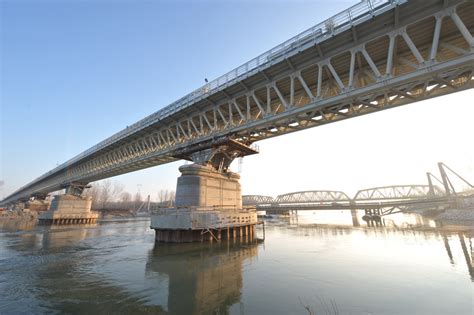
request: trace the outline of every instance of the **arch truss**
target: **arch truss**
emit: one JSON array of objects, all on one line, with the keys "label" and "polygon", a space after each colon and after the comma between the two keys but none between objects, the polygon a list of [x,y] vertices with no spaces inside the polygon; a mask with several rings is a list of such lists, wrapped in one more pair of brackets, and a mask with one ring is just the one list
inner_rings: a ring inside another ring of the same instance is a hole
[{"label": "arch truss", "polygon": [[419,199],[424,198],[441,197],[445,195],[442,189],[436,186],[433,186],[433,190],[430,190],[430,185],[396,185],[392,186],[378,187],[360,190],[357,193],[354,198],[354,201],[358,202],[363,201],[373,201],[402,200]]},{"label": "arch truss", "polygon": [[301,204],[306,203],[320,203],[343,202],[350,202],[350,199],[344,192],[340,191],[320,190],[322,191],[306,191],[296,192],[280,195],[275,199],[275,202],[280,204],[297,203]]},{"label": "arch truss", "polygon": [[242,197],[242,201],[244,206],[251,206],[262,205],[271,204],[275,202],[274,198],[270,196],[258,195],[245,195],[243,196]]}]

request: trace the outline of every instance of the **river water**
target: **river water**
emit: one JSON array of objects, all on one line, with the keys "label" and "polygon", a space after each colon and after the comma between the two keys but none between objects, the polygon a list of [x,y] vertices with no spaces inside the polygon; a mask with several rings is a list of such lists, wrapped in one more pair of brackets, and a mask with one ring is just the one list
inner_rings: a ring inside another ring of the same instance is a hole
[{"label": "river water", "polygon": [[473,314],[474,284],[472,230],[448,227],[417,215],[399,214],[386,217],[383,226],[369,226],[358,217],[355,222],[347,212],[318,212],[265,219],[265,234],[261,226],[257,229],[259,240],[249,241],[243,240],[209,244],[154,244],[154,231],[149,229],[149,221],[145,219],[103,222],[96,225],[68,226],[44,226],[4,224],[0,228],[0,314],[43,313],[90,314],[147,313],[158,314]]}]

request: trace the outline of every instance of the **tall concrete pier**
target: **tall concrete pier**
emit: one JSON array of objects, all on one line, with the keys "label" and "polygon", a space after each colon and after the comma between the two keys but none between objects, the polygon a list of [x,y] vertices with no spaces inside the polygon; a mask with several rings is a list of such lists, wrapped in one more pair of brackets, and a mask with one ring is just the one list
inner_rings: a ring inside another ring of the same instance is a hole
[{"label": "tall concrete pier", "polygon": [[253,149],[235,141],[227,142],[204,150],[192,152],[186,156],[197,163],[181,166],[179,169],[182,175],[178,178],[175,207],[171,208],[161,208],[153,210],[151,216],[151,226],[156,232],[156,240],[162,242],[218,241],[224,239],[244,237],[253,238],[257,221],[257,215],[254,208],[243,209],[242,202],[241,187],[239,181],[240,176],[227,168],[235,157],[256,153]]}]

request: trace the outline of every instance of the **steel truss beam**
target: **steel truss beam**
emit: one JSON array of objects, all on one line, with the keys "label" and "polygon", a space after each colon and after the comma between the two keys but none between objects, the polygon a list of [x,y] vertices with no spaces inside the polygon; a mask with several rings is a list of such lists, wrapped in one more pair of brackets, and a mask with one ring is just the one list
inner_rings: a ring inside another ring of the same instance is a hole
[{"label": "steel truss beam", "polygon": [[433,186],[433,191],[430,191],[430,185],[395,185],[391,186],[378,187],[359,190],[352,200],[348,195],[341,191],[310,191],[296,192],[280,195],[275,198],[270,196],[252,195],[243,196],[243,201],[244,205],[264,205],[275,206],[298,205],[319,205],[337,203],[340,205],[346,205],[367,202],[385,202],[389,201],[402,200],[406,201],[411,200],[445,197],[443,189],[437,186]]},{"label": "steel truss beam", "polygon": [[305,203],[310,203],[333,202],[350,202],[351,199],[342,191],[305,191],[301,192],[296,192],[280,195],[275,199],[275,203],[282,204]]},{"label": "steel truss beam", "polygon": [[242,202],[244,206],[253,206],[257,205],[266,204],[270,205],[270,204],[274,203],[274,198],[270,196],[256,195],[245,195],[243,196],[242,197]]},{"label": "steel truss beam", "polygon": [[433,0],[436,11],[418,12],[417,18],[398,16],[399,8],[385,14],[394,14],[394,25],[385,27],[384,32],[365,39],[358,36],[355,28],[347,31],[354,39],[353,43],[342,40],[337,47],[323,51],[324,42],[314,46],[310,42],[300,48],[301,54],[306,53],[304,60],[298,61],[298,54],[273,66],[281,71],[260,71],[251,78],[262,76],[264,80],[243,79],[237,85],[243,90],[209,95],[206,100],[163,119],[123,139],[119,139],[103,149],[46,174],[7,197],[2,203],[7,203],[39,193],[47,193],[61,188],[73,182],[85,183],[177,160],[177,154],[188,147],[215,140],[229,138],[248,144],[264,139],[296,131],[440,96],[474,87],[474,4],[457,1],[457,5],[446,7]]},{"label": "steel truss beam", "polygon": [[353,200],[357,202],[364,201],[376,201],[399,200],[403,200],[424,199],[436,197],[444,197],[445,195],[444,191],[438,186],[433,186],[433,191],[434,192],[430,191],[430,185],[401,185],[397,186],[389,186],[366,189],[358,191]]}]

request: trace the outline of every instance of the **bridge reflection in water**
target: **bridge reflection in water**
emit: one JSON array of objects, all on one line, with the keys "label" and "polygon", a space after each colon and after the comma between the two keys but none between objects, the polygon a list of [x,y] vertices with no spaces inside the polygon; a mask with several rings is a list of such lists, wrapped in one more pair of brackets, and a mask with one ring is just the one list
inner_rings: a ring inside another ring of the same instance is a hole
[{"label": "bridge reflection in water", "polygon": [[258,251],[258,244],[256,240],[247,240],[244,239],[216,244],[181,244],[177,246],[173,244],[158,244],[150,251],[148,261],[146,266],[147,274],[154,273],[167,275],[169,283],[167,307],[170,314],[227,314],[231,306],[239,305],[241,298],[241,292],[243,284],[243,267],[246,262],[257,257]]},{"label": "bridge reflection in water", "polygon": [[[474,282],[474,250],[472,242],[472,235],[466,234],[461,232],[456,235],[451,236],[445,233],[442,234],[443,239],[446,251],[452,265],[457,264],[453,256],[452,248],[452,244],[460,245],[466,264],[469,273],[472,281]],[[459,242],[459,244],[455,243]]]}]

